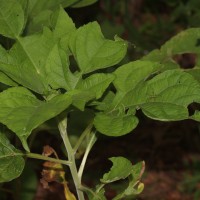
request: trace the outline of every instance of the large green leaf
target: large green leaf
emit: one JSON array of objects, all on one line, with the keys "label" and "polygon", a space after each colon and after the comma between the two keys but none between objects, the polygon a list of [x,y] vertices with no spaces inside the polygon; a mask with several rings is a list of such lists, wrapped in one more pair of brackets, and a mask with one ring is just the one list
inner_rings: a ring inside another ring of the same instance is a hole
[{"label": "large green leaf", "polygon": [[1,34],[7,37],[15,39],[16,38],[20,35],[24,26],[24,13],[21,5],[18,1],[14,0],[0,0],[0,34]]},{"label": "large green leaf", "polygon": [[17,150],[14,146],[10,144],[9,140],[6,138],[4,134],[0,132],[0,183],[10,181],[18,177],[22,173],[25,163],[23,158],[22,155],[19,150]]},{"label": "large green leaf", "polygon": [[138,123],[138,118],[133,115],[127,115],[125,114],[121,115],[117,115],[115,116],[103,113],[97,113],[94,120],[94,125],[99,132],[108,136],[112,136],[116,137],[117,136],[121,136],[126,134],[133,130],[137,125]]},{"label": "large green leaf", "polygon": [[53,118],[67,108],[72,102],[71,97],[67,94],[60,95],[53,98],[47,102],[38,100],[31,92],[24,88],[20,87],[16,87],[5,90],[0,94],[0,122],[6,125],[10,129],[18,135],[27,151],[26,142],[27,137],[31,134],[31,131],[47,120]]},{"label": "large green leaf", "polygon": [[127,47],[127,43],[124,41],[120,39],[116,38],[116,40],[114,41],[105,39],[103,35],[97,22],[93,22],[81,27],[74,33],[70,39],[70,48],[75,58],[82,73],[88,73],[94,71],[98,69],[106,68],[114,65],[121,61],[122,59],[125,55]]},{"label": "large green leaf", "polygon": [[131,173],[132,169],[132,163],[127,159],[123,157],[111,157],[113,158],[108,159],[112,161],[113,165],[109,172],[105,174],[101,180],[102,183],[107,184],[118,180],[127,178]]}]

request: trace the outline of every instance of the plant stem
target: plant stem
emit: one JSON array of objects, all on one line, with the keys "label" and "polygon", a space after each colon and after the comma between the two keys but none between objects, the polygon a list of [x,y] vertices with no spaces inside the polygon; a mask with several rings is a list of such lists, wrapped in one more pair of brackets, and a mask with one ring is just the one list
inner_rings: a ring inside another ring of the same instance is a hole
[{"label": "plant stem", "polygon": [[79,138],[76,144],[73,149],[74,153],[75,154],[79,148],[85,137],[90,133],[93,126],[93,122],[89,123],[89,124],[83,132]]},{"label": "plant stem", "polygon": [[69,166],[72,176],[75,186],[78,198],[78,200],[85,200],[84,195],[82,190],[81,192],[81,181],[78,176],[78,173],[76,165],[74,152],[68,137],[67,130],[67,117],[63,118],[65,119],[60,119],[59,117],[58,123],[58,127],[62,138],[68,155],[68,159],[71,164]]},{"label": "plant stem", "polygon": [[62,160],[58,159],[45,156],[40,154],[32,153],[25,153],[27,154],[22,154],[29,158],[37,159],[42,160],[53,162],[58,163],[65,165],[66,165],[70,166],[71,164],[71,162],[70,161]]},{"label": "plant stem", "polygon": [[92,135],[90,140],[88,144],[83,158],[78,172],[78,176],[81,181],[82,177],[82,176],[86,161],[89,153],[92,147],[96,141],[97,137],[96,139],[96,135],[94,132],[93,135]]}]

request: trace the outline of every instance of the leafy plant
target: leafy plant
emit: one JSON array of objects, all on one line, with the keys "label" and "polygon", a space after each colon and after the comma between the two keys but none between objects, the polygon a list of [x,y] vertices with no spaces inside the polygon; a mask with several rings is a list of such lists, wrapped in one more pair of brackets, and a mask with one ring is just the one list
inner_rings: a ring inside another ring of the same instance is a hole
[{"label": "leafy plant", "polygon": [[[173,59],[173,55],[185,53],[197,53],[197,58],[200,52],[198,44],[200,28],[189,29],[179,34],[162,46],[160,50],[156,50],[139,60],[122,65],[115,69],[115,65],[120,63],[126,54],[128,43],[117,36],[112,40],[105,39],[97,22],[92,22],[77,29],[72,20],[63,8],[70,6],[77,7],[87,5],[96,1],[92,0],[49,1],[41,0],[30,1],[24,0],[0,0],[0,34],[8,41],[0,47],[0,81],[5,86],[0,95],[0,122],[16,135],[20,139],[23,149],[12,144],[5,129],[0,132],[0,183],[7,182],[19,177],[24,168],[26,158],[42,159],[49,162],[47,165],[62,171],[65,165],[69,167],[79,200],[85,199],[84,192],[90,200],[105,199],[105,185],[124,179],[128,180],[128,186],[116,195],[115,200],[132,198],[143,190],[144,185],[140,181],[144,168],[144,162],[140,162],[134,165],[124,157],[114,157],[110,158],[113,164],[109,172],[103,175],[95,189],[90,189],[82,184],[82,176],[88,155],[99,134],[115,137],[124,135],[132,131],[137,125],[139,121],[136,115],[137,110],[141,109],[144,114],[153,119],[165,121],[170,121],[188,119],[200,120],[198,109],[190,116],[188,110],[188,105],[194,102],[200,103],[200,88],[199,79],[196,73],[200,71],[198,67],[188,71],[181,70],[178,65]],[[40,155],[32,152],[30,143],[28,139],[34,130],[51,119],[57,123],[59,133],[64,145],[67,156],[66,160],[59,159],[54,151]],[[52,180],[57,180],[58,175],[64,187],[66,199],[76,199],[67,186],[65,179],[65,173],[56,173],[52,170],[50,174]],[[84,129],[80,135],[69,131],[76,127],[77,122],[84,120]],[[79,149],[84,153],[80,166],[75,158]],[[75,116],[76,122],[71,121],[71,116]],[[114,71],[105,69],[114,66]],[[78,65],[73,65],[72,57]],[[76,139],[74,145],[73,135]],[[80,115],[84,118],[79,119]]]}]

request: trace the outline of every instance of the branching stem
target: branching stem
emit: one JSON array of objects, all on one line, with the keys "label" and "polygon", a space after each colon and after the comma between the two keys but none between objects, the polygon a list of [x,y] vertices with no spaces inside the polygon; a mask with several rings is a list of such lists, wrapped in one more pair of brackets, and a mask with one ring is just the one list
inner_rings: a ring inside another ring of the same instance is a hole
[{"label": "branching stem", "polygon": [[74,152],[70,142],[69,139],[67,132],[67,117],[66,117],[62,119],[59,118],[58,121],[58,126],[60,133],[61,136],[64,143],[65,147],[66,150],[68,155],[68,159],[71,164],[69,166],[72,176],[75,186],[78,198],[78,200],[85,200],[83,192],[80,188],[81,188],[81,181],[78,176],[78,173],[76,165]]},{"label": "branching stem", "polygon": [[79,138],[76,144],[73,149],[74,153],[75,155],[80,146],[83,141],[88,134],[89,136],[89,132],[90,133],[93,126],[93,122],[89,123],[89,124],[83,132]]}]

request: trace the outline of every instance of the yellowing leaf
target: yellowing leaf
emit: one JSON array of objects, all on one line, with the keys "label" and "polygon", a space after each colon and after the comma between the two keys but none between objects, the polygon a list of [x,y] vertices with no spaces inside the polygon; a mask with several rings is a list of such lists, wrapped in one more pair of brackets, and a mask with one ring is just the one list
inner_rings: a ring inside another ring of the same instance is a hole
[{"label": "yellowing leaf", "polygon": [[67,182],[65,182],[63,183],[64,187],[64,191],[66,200],[76,200],[76,198],[73,193],[71,193],[68,187]]},{"label": "yellowing leaf", "polygon": [[[42,179],[40,180],[44,188],[50,189],[49,188],[49,183],[52,182],[56,182],[62,184],[64,188],[64,193],[66,200],[76,200],[76,198],[73,193],[71,193],[68,187],[67,182],[65,178],[65,172],[62,165],[60,163],[50,162],[48,161],[43,164],[44,168],[42,172]],[[43,152],[44,155],[49,156],[53,154],[54,154],[55,157],[58,158],[56,151],[51,147],[49,146],[45,146]]]}]

